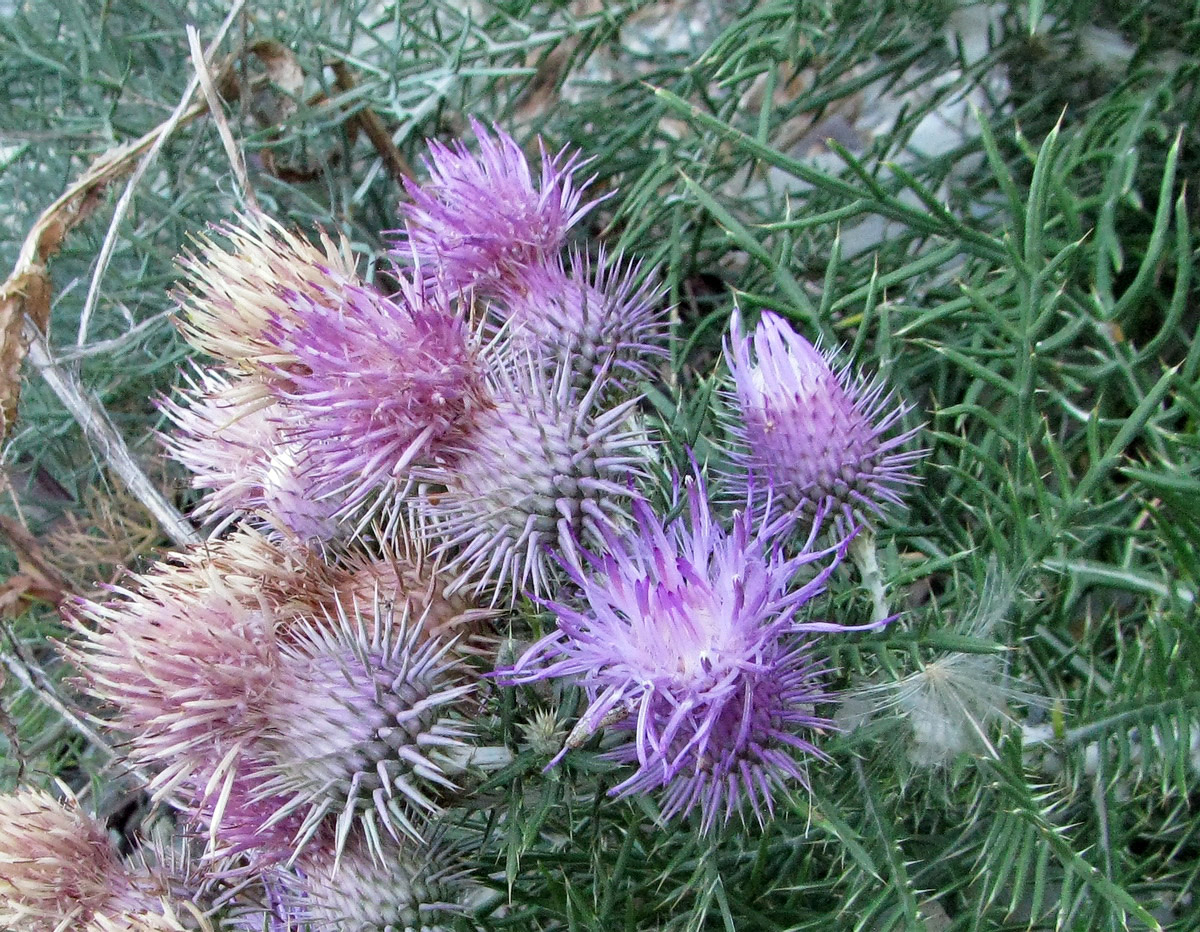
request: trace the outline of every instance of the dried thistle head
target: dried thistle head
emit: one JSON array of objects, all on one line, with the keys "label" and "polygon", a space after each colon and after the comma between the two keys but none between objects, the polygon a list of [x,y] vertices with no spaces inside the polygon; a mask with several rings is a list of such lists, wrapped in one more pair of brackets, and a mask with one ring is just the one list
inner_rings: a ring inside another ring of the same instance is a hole
[{"label": "dried thistle head", "polygon": [[101,915],[162,914],[159,899],[167,893],[166,884],[146,871],[134,871],[120,859],[104,827],[81,809],[76,801],[61,802],[42,790],[27,789],[0,796],[0,926],[19,932],[53,932],[70,927],[83,927]]},{"label": "dried thistle head", "polygon": [[175,429],[160,438],[168,454],[189,469],[191,487],[207,491],[193,515],[217,522],[244,515],[260,527],[305,542],[322,543],[336,536],[338,525],[336,516],[343,504],[341,497],[333,494],[313,477],[307,448],[295,438],[298,414],[264,394],[266,390],[259,380],[210,370],[198,372],[176,400],[164,400],[161,408]]},{"label": "dried thistle head", "polygon": [[179,324],[186,339],[197,348],[239,369],[262,372],[265,366],[287,366],[296,362],[269,337],[269,331],[280,322],[294,319],[297,302],[304,300],[339,306],[346,287],[360,284],[349,243],[322,235],[319,248],[260,213],[219,227],[216,232],[230,241],[225,248],[209,237],[198,238],[198,250],[180,261],[187,278],[176,296],[183,313]]},{"label": "dried thistle head", "polygon": [[448,592],[448,579],[442,574],[440,561],[425,554],[421,543],[399,536],[384,548],[382,555],[359,555],[351,557],[337,569],[333,585],[335,598],[342,606],[367,608],[380,603],[391,621],[417,628],[422,638],[431,637],[444,641],[457,640],[456,649],[461,650],[480,645],[484,622],[497,614],[493,610],[481,607],[463,591]]}]

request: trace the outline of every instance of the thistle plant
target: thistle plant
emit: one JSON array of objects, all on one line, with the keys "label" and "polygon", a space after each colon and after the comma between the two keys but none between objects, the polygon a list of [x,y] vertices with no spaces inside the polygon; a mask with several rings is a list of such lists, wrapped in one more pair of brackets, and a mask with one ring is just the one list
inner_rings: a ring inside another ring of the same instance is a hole
[{"label": "thistle plant", "polygon": [[[254,571],[247,558],[255,556],[252,535],[249,544],[221,547],[219,560],[193,556],[183,569],[165,566],[117,590],[108,603],[82,603],[76,614],[83,641],[71,651],[96,696],[117,708],[116,725],[130,735],[131,758],[158,771],[151,787],[161,798],[177,790],[192,801],[214,857],[251,853],[259,864],[286,861],[322,828],[329,813],[338,820],[340,840],[356,818],[364,821],[369,838],[404,832],[418,836],[417,815],[438,811],[428,789],[453,786],[439,763],[446,750],[461,747],[466,732],[452,712],[469,690],[446,657],[451,643],[422,632],[425,615],[433,601],[428,591],[383,590],[376,577],[372,602],[344,604],[337,598],[337,580],[330,572],[324,592],[300,575],[302,564],[290,561],[295,578],[288,582],[273,564]],[[275,551],[280,565],[289,565],[285,554]]]},{"label": "thistle plant", "polygon": [[335,605],[336,618],[296,619],[280,655],[285,673],[278,678],[264,713],[269,725],[252,752],[262,763],[263,793],[286,799],[272,820],[297,811],[305,815],[296,842],[298,848],[318,832],[328,813],[337,816],[337,837],[344,840],[355,820],[360,821],[362,834],[377,845],[381,835],[422,837],[421,822],[441,809],[432,796],[440,789],[456,789],[445,770],[452,751],[465,747],[469,730],[463,718],[455,713],[472,688],[447,656],[450,644],[422,635],[419,619],[397,618],[379,600],[371,607]]},{"label": "thistle plant", "polygon": [[294,921],[310,932],[340,932],[344,930],[406,929],[415,932],[441,932],[455,927],[467,909],[464,900],[471,894],[471,886],[451,850],[440,840],[426,847],[418,848],[387,842],[380,851],[370,851],[358,843],[341,852],[314,847],[297,862],[297,877],[292,880],[284,897]]},{"label": "thistle plant", "polygon": [[331,305],[327,298],[297,300],[286,315],[272,321],[271,341],[287,354],[288,363],[273,365],[275,393],[297,424],[291,435],[300,444],[317,488],[345,497],[347,509],[356,506],[374,492],[402,483],[409,465],[438,458],[438,451],[468,429],[477,413],[492,405],[483,388],[483,369],[464,322],[438,287],[417,284],[405,286],[400,294],[388,299],[370,287],[348,286],[337,303]]},{"label": "thistle plant", "polygon": [[[15,271],[0,287],[0,391],[8,576],[0,590],[0,782],[22,781],[26,821],[0,828],[0,927],[93,931],[381,932],[402,928],[914,930],[1196,928],[1197,586],[1200,580],[1193,203],[1182,178],[1197,175],[1196,18],[1177,4],[922,5],[730,4],[525,5],[330,3],[188,4],[200,41],[137,6],[61,0],[48,15],[34,4],[0,4],[0,191],[8,208],[0,242]],[[196,853],[197,882],[179,885],[151,852],[161,841]],[[97,813],[47,816],[54,777]],[[1028,602],[990,600],[992,566],[1019,578]],[[204,103],[189,84],[210,41]]]}]

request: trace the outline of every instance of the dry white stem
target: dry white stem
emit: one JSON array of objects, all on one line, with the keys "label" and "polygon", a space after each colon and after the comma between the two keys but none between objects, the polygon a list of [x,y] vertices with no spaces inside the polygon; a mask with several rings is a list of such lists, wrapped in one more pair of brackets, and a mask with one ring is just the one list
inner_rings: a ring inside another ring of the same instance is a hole
[{"label": "dry white stem", "polygon": [[148,509],[171,539],[178,545],[198,543],[201,537],[149,479],[133,457],[127,445],[100,404],[82,385],[73,373],[57,364],[51,355],[47,342],[35,324],[26,318],[23,334],[29,345],[28,358],[80,426],[87,438],[99,455],[133,495]]},{"label": "dry white stem", "polygon": [[190,49],[198,81],[208,104],[210,114],[216,126],[236,180],[240,194],[248,208],[254,213],[259,213],[259,206],[249,180],[242,151],[237,144],[224,113],[221,100],[216,90],[208,63],[208,55],[202,51],[198,33],[194,26],[188,25],[186,29]]},{"label": "dry white stem", "polygon": [[[99,253],[81,315],[77,335],[77,348],[85,346],[91,317],[98,301],[101,283],[114,251],[121,223],[129,209],[135,192],[146,173],[156,159],[168,139],[189,112],[192,99],[201,81],[199,72],[189,82],[179,103],[168,119],[157,130],[157,138],[141,159],[129,179],[115,209]],[[245,4],[245,0],[236,0],[202,58],[205,62],[214,54]],[[218,128],[223,117],[220,108],[208,94],[206,89],[207,102],[214,117],[218,119]]]}]

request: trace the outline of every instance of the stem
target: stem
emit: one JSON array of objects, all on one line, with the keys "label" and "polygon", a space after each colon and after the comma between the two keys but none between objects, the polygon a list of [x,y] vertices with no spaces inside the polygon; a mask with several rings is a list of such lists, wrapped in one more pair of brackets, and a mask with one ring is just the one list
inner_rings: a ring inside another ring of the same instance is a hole
[{"label": "stem", "polygon": [[884,580],[878,563],[875,534],[870,528],[862,527],[850,545],[849,554],[860,574],[864,587],[872,599],[872,622],[880,623],[892,616],[888,605]]}]

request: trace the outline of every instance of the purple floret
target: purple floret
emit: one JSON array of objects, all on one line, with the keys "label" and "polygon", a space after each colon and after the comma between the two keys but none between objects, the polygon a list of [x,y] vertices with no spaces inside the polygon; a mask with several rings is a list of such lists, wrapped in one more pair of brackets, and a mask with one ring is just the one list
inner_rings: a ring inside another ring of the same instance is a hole
[{"label": "purple floret", "polygon": [[327,494],[344,494],[346,509],[361,503],[371,493],[398,483],[410,465],[432,456],[436,446],[467,426],[476,411],[488,404],[483,388],[483,372],[463,317],[450,309],[442,294],[432,287],[402,283],[402,291],[393,299],[364,286],[348,286],[341,302],[331,306],[296,295],[293,320],[276,320],[272,338],[291,358],[280,371],[275,391],[298,425],[291,437],[303,443],[313,483]]},{"label": "purple floret", "polygon": [[496,127],[492,135],[474,118],[470,123],[478,141],[479,155],[472,155],[462,142],[449,146],[434,140],[429,141],[428,180],[423,184],[405,181],[412,203],[402,206],[406,228],[392,253],[401,263],[415,263],[424,274],[437,277],[452,290],[499,285],[527,268],[556,258],[563,246],[567,232],[597,201],[582,202],[582,188],[571,177],[582,166],[578,153],[568,154],[565,149],[552,156],[542,149],[540,178],[535,179],[523,151],[512,138]]}]

